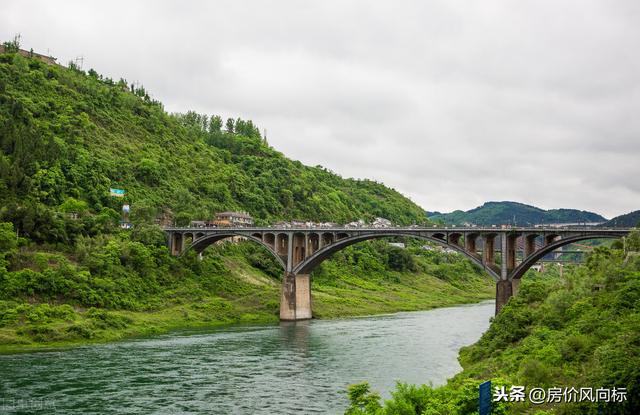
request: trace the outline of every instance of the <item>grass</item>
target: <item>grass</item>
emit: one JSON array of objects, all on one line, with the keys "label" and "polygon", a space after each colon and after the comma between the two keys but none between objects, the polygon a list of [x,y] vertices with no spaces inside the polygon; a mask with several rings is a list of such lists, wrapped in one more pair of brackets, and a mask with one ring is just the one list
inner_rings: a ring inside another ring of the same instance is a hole
[{"label": "grass", "polygon": [[312,282],[313,312],[315,318],[330,318],[388,313],[392,312],[425,310],[434,308],[480,301],[493,298],[495,289],[492,282],[487,278],[486,283],[473,285],[470,290],[461,289],[426,273],[392,273],[395,279],[389,280],[383,279],[371,281],[356,277],[349,277],[344,279],[340,286],[324,285]]}]

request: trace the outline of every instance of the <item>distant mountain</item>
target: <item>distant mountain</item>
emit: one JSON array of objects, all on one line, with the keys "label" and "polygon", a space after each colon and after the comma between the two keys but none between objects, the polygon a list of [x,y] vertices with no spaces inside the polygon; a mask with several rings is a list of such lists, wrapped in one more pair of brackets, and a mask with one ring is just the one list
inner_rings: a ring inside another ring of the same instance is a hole
[{"label": "distant mountain", "polygon": [[607,227],[633,227],[640,226],[640,209],[632,212],[622,215],[615,217],[600,226]]},{"label": "distant mountain", "polygon": [[496,225],[507,224],[526,225],[572,223],[597,223],[606,222],[605,218],[595,213],[591,212],[572,209],[559,209],[545,210],[532,206],[520,203],[508,201],[500,202],[487,202],[476,208],[466,211],[457,210],[451,213],[425,212],[431,221],[441,221],[446,224],[457,225],[462,225],[466,223],[478,225]]}]

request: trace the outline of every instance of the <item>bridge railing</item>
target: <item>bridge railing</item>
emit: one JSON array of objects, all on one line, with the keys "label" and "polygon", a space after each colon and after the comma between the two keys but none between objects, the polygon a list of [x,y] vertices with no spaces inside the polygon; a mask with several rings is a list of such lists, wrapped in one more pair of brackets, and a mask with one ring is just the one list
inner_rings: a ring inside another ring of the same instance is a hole
[{"label": "bridge railing", "polygon": [[566,231],[596,231],[596,233],[609,231],[628,232],[629,228],[600,227],[590,226],[569,226],[557,227],[553,226],[537,227],[518,227],[514,226],[488,227],[437,226],[397,226],[375,227],[350,227],[346,226],[338,227],[287,226],[277,226],[267,225],[265,226],[234,226],[228,227],[206,226],[186,226],[180,227],[176,226],[164,227],[163,229],[167,231],[198,230],[244,230],[249,231],[254,230],[258,231],[271,230],[283,231],[300,230],[339,231],[353,231],[364,230],[383,231],[387,230],[392,231],[459,231],[470,232],[477,231],[481,232],[500,231],[541,232]]}]

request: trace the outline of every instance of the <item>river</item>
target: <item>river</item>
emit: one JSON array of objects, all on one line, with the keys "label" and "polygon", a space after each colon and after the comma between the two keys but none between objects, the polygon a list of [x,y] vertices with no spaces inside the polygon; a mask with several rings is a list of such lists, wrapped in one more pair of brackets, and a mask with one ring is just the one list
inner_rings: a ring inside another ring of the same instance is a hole
[{"label": "river", "polygon": [[314,321],[261,326],[237,326],[203,332],[176,332],[156,337],[56,351],[0,356],[0,413],[72,413],[93,414],[111,413],[134,414],[158,413],[211,414],[256,414],[342,413],[348,404],[346,389],[348,384],[366,380],[387,398],[397,381],[440,385],[460,370],[456,355],[461,347],[475,342],[488,327],[494,308],[492,300],[483,303],[415,312],[359,318]]}]

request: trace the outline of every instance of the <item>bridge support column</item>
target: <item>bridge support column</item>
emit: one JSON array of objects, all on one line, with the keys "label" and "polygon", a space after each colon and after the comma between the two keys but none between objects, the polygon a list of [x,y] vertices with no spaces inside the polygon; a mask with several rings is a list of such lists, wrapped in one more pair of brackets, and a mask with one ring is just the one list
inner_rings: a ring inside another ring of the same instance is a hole
[{"label": "bridge support column", "polygon": [[292,273],[286,273],[283,279],[280,309],[280,320],[287,321],[292,321],[312,319],[311,302],[310,274],[300,274],[296,275]]},{"label": "bridge support column", "polygon": [[495,315],[497,315],[503,307],[513,295],[513,286],[511,280],[499,280],[496,285]]},{"label": "bridge support column", "polygon": [[184,238],[183,234],[179,233],[172,233],[169,237],[169,249],[171,254],[175,256],[180,255],[184,249]]},{"label": "bridge support column", "polygon": [[524,249],[523,260],[528,257],[534,253],[536,249],[536,245],[535,243],[537,235],[535,234],[531,234],[533,235],[526,235],[524,238]]},{"label": "bridge support column", "polygon": [[519,290],[520,282],[521,282],[521,278],[515,278],[511,280],[512,284],[512,296],[516,296]]}]

